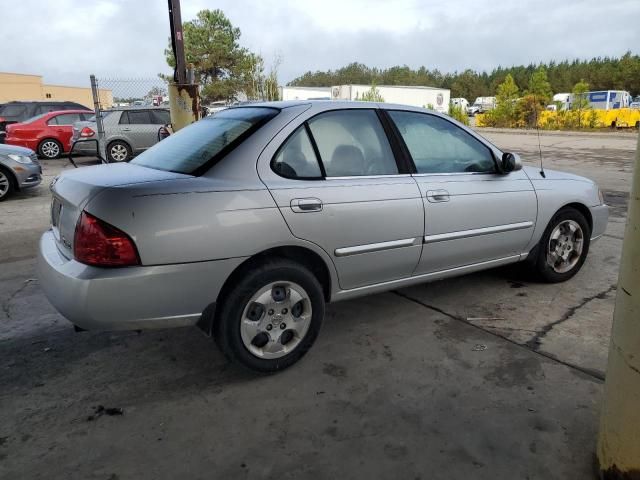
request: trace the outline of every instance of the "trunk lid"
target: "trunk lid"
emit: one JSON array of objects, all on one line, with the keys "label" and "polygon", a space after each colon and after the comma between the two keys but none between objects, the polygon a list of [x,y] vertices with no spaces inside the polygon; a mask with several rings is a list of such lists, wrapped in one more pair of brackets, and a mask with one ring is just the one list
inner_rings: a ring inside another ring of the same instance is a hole
[{"label": "trunk lid", "polygon": [[54,180],[51,185],[52,196],[51,211],[51,226],[59,248],[62,253],[69,258],[73,258],[73,244],[76,224],[81,213],[89,201],[100,192],[105,189],[137,184],[190,178],[191,176],[153,169],[131,164],[112,164],[86,167],[65,172]]}]

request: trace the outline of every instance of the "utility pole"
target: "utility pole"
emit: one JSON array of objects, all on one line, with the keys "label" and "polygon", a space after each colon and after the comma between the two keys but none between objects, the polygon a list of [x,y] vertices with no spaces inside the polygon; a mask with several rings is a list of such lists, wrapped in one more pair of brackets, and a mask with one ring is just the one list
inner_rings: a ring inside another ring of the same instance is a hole
[{"label": "utility pole", "polygon": [[631,192],[628,207],[628,215],[624,238],[613,325],[609,352],[597,453],[600,475],[603,480],[633,480],[640,479],[640,138],[639,136]]},{"label": "utility pole", "polygon": [[198,87],[193,77],[193,73],[187,76],[187,71],[184,50],[184,39],[180,7],[180,0],[168,0],[168,7],[170,23],[172,49],[176,63],[173,80],[169,85],[169,94],[171,119],[173,130],[176,131],[198,120],[200,111]]}]

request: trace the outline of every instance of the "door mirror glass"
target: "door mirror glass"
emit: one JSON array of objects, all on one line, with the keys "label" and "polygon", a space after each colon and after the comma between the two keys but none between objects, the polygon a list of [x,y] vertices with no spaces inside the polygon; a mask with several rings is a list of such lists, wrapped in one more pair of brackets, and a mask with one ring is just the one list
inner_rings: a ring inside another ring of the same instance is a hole
[{"label": "door mirror glass", "polygon": [[505,152],[502,156],[501,163],[501,167],[502,173],[506,174],[515,171],[520,170],[522,167],[521,159],[518,155],[510,152]]}]

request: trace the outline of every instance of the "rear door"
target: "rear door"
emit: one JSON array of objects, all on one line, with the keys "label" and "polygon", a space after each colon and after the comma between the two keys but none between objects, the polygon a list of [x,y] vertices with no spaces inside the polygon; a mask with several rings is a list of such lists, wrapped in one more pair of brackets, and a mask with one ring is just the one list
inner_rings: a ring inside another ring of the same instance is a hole
[{"label": "rear door", "polygon": [[81,120],[80,114],[76,113],[69,113],[65,114],[61,114],[53,117],[48,120],[47,124],[52,131],[55,132],[55,136],[62,144],[65,152],[69,152],[73,130],[73,124]]},{"label": "rear door", "polygon": [[537,199],[530,180],[522,170],[505,174],[497,173],[495,156],[489,146],[459,126],[441,117],[424,113],[401,111],[388,111],[397,128],[415,164],[417,172],[414,177],[418,183],[424,204],[424,247],[416,275],[497,260],[517,259],[531,239],[537,214]]},{"label": "rear door", "polygon": [[293,126],[280,133],[263,154],[268,156],[267,164],[271,163],[271,169],[262,176],[282,213],[293,235],[319,245],[333,259],[342,289],[350,289],[410,276],[417,264],[421,253],[423,229],[423,208],[419,190],[415,181],[399,167],[376,109],[353,109],[323,112],[309,119],[292,132]]},{"label": "rear door", "polygon": [[127,141],[127,142],[135,152],[143,151],[158,142],[158,126],[156,126],[149,110],[144,110],[131,110],[123,111],[118,124],[118,130],[121,137]]}]

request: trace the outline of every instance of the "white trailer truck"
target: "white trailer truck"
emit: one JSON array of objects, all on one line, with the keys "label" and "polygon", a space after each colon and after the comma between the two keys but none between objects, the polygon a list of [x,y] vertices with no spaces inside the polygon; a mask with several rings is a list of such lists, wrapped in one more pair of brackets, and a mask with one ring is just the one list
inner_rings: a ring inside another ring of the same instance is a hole
[{"label": "white trailer truck", "polygon": [[284,86],[280,88],[280,100],[318,100],[320,99],[325,100],[331,100],[331,87],[306,87]]},{"label": "white trailer truck", "polygon": [[495,108],[496,104],[496,97],[477,97],[472,105],[467,108],[467,114],[470,116],[474,116],[478,113],[482,114],[486,112]]},{"label": "white trailer truck", "polygon": [[[442,113],[448,113],[450,98],[450,90],[440,88],[421,86],[387,86],[382,85],[374,87],[378,94],[383,98],[384,102],[429,108]],[[331,87],[331,96],[332,100],[359,100],[372,89],[372,85],[353,85],[341,85]]]}]

